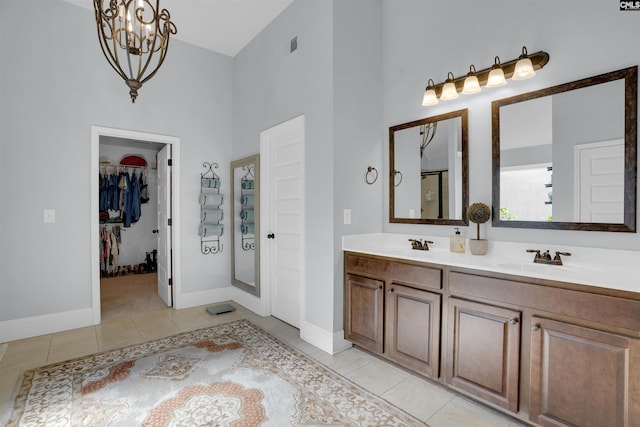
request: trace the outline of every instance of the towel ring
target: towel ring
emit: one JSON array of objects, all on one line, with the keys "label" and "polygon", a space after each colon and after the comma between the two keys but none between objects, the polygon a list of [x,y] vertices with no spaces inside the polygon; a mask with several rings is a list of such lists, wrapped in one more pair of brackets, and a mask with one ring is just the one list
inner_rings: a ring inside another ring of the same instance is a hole
[{"label": "towel ring", "polygon": [[[378,177],[378,172],[376,168],[371,166],[368,166],[367,171],[365,175],[365,180],[367,184],[371,185],[375,183],[377,181]],[[373,172],[375,172],[375,176],[371,181],[370,178],[370,174]]]},{"label": "towel ring", "polygon": [[402,173],[398,170],[395,170],[394,173],[394,181],[395,183],[395,178],[398,174],[400,175],[400,179],[398,183],[393,185],[396,187],[397,187],[401,184],[403,177]]}]

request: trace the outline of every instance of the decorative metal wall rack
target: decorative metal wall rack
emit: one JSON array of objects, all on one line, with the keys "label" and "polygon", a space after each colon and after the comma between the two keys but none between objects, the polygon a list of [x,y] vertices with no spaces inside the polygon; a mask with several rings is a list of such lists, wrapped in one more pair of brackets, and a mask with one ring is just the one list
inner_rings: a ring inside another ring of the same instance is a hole
[{"label": "decorative metal wall rack", "polygon": [[224,230],[222,222],[223,216],[223,211],[221,207],[223,200],[223,196],[220,190],[221,186],[220,177],[212,170],[219,168],[217,163],[204,162],[203,165],[205,172],[201,173],[201,191],[199,199],[201,210],[201,218],[198,233],[201,239],[201,250],[202,254],[216,254],[223,251],[222,244],[220,240]]}]

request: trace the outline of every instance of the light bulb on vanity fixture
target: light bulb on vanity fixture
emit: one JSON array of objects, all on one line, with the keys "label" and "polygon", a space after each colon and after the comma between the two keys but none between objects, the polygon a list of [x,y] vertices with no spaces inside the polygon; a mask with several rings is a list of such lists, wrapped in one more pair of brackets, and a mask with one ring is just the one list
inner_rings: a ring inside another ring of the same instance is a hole
[{"label": "light bulb on vanity fixture", "polygon": [[488,76],[486,87],[489,88],[493,88],[502,86],[506,85],[506,81],[505,77],[504,72],[500,63],[500,59],[497,55],[494,60],[494,64],[491,69]]},{"label": "light bulb on vanity fixture", "polygon": [[452,72],[449,72],[445,84],[444,84],[440,98],[442,100],[452,100],[457,98],[458,94],[454,80],[454,76]]},{"label": "light bulb on vanity fixture", "polygon": [[470,64],[470,70],[465,79],[463,88],[462,93],[465,94],[474,94],[480,92],[481,90],[480,84],[477,76],[475,66]]},{"label": "light bulb on vanity fixture", "polygon": [[429,79],[423,98],[422,105],[425,106],[430,106],[435,105],[439,102],[435,90],[435,84],[433,80]]},{"label": "light bulb on vanity fixture", "polygon": [[519,58],[515,66],[512,78],[514,80],[525,80],[534,77],[536,73],[535,72],[532,62],[528,55],[526,47],[522,47],[522,54]]}]

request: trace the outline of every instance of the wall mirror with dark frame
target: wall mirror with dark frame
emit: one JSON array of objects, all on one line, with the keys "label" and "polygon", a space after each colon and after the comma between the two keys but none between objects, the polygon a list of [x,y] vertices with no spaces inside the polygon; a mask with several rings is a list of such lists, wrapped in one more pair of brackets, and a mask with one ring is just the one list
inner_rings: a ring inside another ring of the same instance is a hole
[{"label": "wall mirror with dark frame", "polygon": [[231,162],[231,206],[230,210],[231,220],[231,270],[232,284],[256,296],[260,296],[259,255],[259,231],[260,227],[259,214],[259,192],[260,188],[259,175],[259,155],[254,155]]},{"label": "wall mirror with dark frame", "polygon": [[467,225],[468,191],[468,109],[463,109],[398,125],[389,128],[389,219],[391,223],[436,224],[445,225]]},{"label": "wall mirror with dark frame", "polygon": [[503,227],[628,232],[636,232],[637,118],[637,66],[624,69],[492,102],[493,205],[492,210],[492,226]]}]

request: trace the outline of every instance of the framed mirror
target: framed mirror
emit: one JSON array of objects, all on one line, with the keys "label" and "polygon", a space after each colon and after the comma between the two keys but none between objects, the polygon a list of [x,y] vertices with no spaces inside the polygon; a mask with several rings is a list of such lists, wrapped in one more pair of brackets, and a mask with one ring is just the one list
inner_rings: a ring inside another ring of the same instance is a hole
[{"label": "framed mirror", "polygon": [[636,232],[637,106],[637,66],[620,70],[492,102],[493,226],[508,227],[597,231]]},{"label": "framed mirror", "polygon": [[230,210],[231,220],[231,274],[232,284],[256,296],[260,296],[259,257],[259,211],[260,207],[259,200],[259,154],[248,157],[231,162],[231,206]]},{"label": "framed mirror", "polygon": [[391,223],[436,224],[447,225],[467,225],[468,191],[468,132],[467,125],[468,109],[462,109],[455,111],[394,126],[389,128],[389,154],[390,158],[389,179],[389,219]]}]

